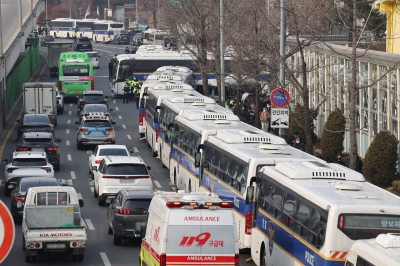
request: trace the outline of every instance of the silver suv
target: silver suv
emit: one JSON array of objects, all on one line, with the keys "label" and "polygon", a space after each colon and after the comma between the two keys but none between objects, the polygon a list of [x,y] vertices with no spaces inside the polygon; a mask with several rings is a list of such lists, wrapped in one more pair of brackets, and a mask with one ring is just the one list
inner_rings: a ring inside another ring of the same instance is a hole
[{"label": "silver suv", "polygon": [[82,149],[84,145],[115,144],[115,130],[113,126],[116,122],[110,121],[110,117],[102,113],[90,113],[81,119],[80,123],[77,121],[74,123],[78,125],[76,133],[77,134],[76,143],[78,150]]}]

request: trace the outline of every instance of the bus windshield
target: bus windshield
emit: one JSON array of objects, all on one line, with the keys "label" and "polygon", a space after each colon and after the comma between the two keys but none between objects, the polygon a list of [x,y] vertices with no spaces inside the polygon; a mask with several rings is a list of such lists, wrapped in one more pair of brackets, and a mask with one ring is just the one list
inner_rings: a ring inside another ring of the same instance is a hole
[{"label": "bus windshield", "polygon": [[64,76],[89,76],[89,66],[83,65],[66,65],[62,66]]},{"label": "bus windshield", "polygon": [[118,72],[118,80],[123,80],[128,79],[132,71],[131,70],[130,66],[130,62],[129,60],[125,60],[120,62]]}]

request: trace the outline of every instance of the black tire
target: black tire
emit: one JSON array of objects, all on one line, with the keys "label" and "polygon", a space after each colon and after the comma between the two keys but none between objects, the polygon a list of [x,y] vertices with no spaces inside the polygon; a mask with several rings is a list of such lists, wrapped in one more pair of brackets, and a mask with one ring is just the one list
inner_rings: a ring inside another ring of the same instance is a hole
[{"label": "black tire", "polygon": [[89,168],[89,174],[92,174],[91,168]]},{"label": "black tire", "polygon": [[25,239],[23,235],[22,238],[22,248],[24,252],[26,248],[25,247]]},{"label": "black tire", "polygon": [[108,234],[113,234],[113,232],[110,226],[110,224],[108,224]]},{"label": "black tire", "polygon": [[77,141],[76,144],[77,144],[77,148],[78,150],[82,150],[83,148],[83,146],[81,142]]},{"label": "black tire", "polygon": [[113,244],[116,245],[121,245],[121,238],[116,237],[115,233],[113,236]]},{"label": "black tire", "polygon": [[99,196],[98,198],[98,206],[105,206],[105,200],[100,198]]},{"label": "black tire", "polygon": [[57,114],[63,114],[64,112],[64,107],[60,108],[57,108]]},{"label": "black tire", "polygon": [[10,196],[11,191],[8,189],[8,185],[9,184],[5,183],[4,191],[4,195],[6,196]]},{"label": "black tire", "polygon": [[95,189],[95,186],[94,188],[94,198],[98,198],[98,194]]},{"label": "black tire", "polygon": [[160,146],[160,150],[159,159],[161,160],[162,168],[166,168],[166,167],[163,162],[162,157],[162,151]]}]

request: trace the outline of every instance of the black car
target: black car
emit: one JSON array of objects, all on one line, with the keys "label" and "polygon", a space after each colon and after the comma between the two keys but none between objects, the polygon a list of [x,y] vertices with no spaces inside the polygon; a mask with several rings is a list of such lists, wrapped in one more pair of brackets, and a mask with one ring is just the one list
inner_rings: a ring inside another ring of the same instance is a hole
[{"label": "black car", "polygon": [[114,44],[118,45],[121,44],[129,44],[130,42],[130,37],[129,33],[119,33],[117,37],[116,36],[116,40],[114,40]]},{"label": "black car", "polygon": [[17,143],[16,147],[16,151],[45,151],[49,162],[54,166],[55,171],[60,171],[60,153],[59,148],[57,143],[62,141],[59,139],[55,139],[53,133],[39,132],[31,132],[27,133],[23,133]]},{"label": "black car", "polygon": [[109,119],[112,120],[112,117],[110,113],[110,112],[114,110],[111,107],[110,110],[106,104],[85,104],[81,110],[80,114],[79,115],[79,122],[82,118],[82,117],[92,112],[92,113],[95,112],[103,113],[111,118]]},{"label": "black car", "polygon": [[108,102],[107,100],[108,96],[104,96],[102,91],[98,91],[93,90],[89,91],[86,91],[82,93],[80,97],[78,96],[77,95],[78,100],[77,105],[77,115],[79,116],[82,109],[86,104],[105,104],[108,108]]},{"label": "black car", "polygon": [[108,233],[113,235],[113,245],[121,245],[121,238],[142,238],[145,236],[146,226],[146,219],[150,203],[154,195],[154,191],[120,190],[110,204],[108,210],[107,215]]},{"label": "black car", "polygon": [[49,42],[53,42],[55,41],[53,36],[49,35],[45,35],[47,36],[44,36],[41,42],[41,46],[46,46]]},{"label": "black car", "polygon": [[45,114],[25,114],[22,118],[17,120],[18,124],[17,131],[17,139],[19,139],[22,133],[27,132],[47,132],[54,133],[54,126],[51,122],[49,116]]},{"label": "black car", "polygon": [[92,51],[92,45],[90,39],[87,37],[80,37],[77,41],[75,45],[75,51]]},{"label": "black car", "polygon": [[32,187],[51,186],[60,186],[56,178],[31,177],[25,177],[19,179],[17,184],[15,188],[11,193],[11,206],[10,210],[13,217],[15,219],[19,218],[23,216],[24,203],[26,194],[28,189]]}]

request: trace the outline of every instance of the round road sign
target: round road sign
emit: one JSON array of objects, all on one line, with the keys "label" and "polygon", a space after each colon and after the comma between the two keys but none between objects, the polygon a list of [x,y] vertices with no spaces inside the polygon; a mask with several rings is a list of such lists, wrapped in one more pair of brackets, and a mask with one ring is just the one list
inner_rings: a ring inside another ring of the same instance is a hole
[{"label": "round road sign", "polygon": [[15,236],[15,229],[13,219],[10,212],[9,211],[5,204],[1,201],[0,202],[0,264],[3,262],[9,253],[13,245],[14,240]]},{"label": "round road sign", "polygon": [[288,103],[290,99],[290,97],[289,93],[286,89],[282,88],[276,88],[271,92],[270,99],[271,103],[276,107],[281,108],[287,106]]}]

